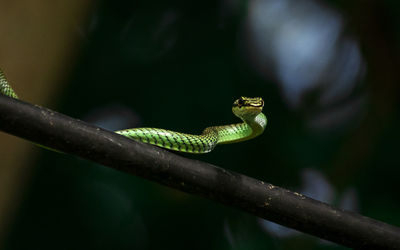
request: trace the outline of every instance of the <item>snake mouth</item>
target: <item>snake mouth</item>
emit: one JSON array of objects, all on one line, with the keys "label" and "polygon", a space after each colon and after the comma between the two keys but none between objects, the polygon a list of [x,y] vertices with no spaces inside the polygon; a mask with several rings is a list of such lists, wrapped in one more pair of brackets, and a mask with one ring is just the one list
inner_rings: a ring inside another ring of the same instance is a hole
[{"label": "snake mouth", "polygon": [[250,103],[249,106],[262,108],[264,106],[264,102],[262,99],[261,102],[257,103]]}]

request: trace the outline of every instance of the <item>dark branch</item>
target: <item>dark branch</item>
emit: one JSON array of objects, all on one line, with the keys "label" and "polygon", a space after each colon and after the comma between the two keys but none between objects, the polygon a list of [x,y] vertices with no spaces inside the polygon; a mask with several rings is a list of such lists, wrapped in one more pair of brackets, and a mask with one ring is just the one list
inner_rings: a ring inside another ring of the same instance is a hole
[{"label": "dark branch", "polygon": [[79,156],[124,172],[139,176],[179,190],[211,199],[229,206],[237,208],[260,217],[303,232],[350,247],[366,249],[400,249],[400,229],[396,227],[353,213],[334,208],[330,206],[307,197],[255,179],[202,162],[185,158],[156,147],[133,141],[124,137],[47,109],[0,95],[0,129],[9,133],[60,151]]}]

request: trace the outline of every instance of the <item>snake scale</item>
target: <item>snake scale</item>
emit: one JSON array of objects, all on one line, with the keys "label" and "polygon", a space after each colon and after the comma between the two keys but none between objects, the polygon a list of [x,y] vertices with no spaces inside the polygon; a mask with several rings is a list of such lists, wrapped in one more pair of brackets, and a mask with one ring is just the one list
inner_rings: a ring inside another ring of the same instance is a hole
[{"label": "snake scale", "polygon": [[[258,97],[253,98],[245,97],[241,97],[233,103],[232,112],[244,122],[241,123],[208,127],[199,135],[186,134],[163,129],[153,128],[134,128],[117,131],[114,132],[132,139],[172,150],[190,153],[206,153],[212,151],[217,144],[224,144],[240,142],[251,139],[263,133],[267,123],[267,118],[262,112],[264,102],[262,98]],[[18,99],[16,94],[9,84],[0,68],[0,93]]]}]

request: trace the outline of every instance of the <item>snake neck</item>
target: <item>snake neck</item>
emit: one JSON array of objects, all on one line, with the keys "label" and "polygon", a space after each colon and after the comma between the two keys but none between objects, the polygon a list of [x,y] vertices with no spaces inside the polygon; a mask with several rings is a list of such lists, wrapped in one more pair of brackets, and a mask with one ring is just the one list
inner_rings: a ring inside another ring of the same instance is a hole
[{"label": "snake neck", "polygon": [[[267,124],[267,120],[266,116],[262,113],[261,113],[254,117],[250,117],[242,118],[243,123],[233,124],[229,125],[212,127],[208,128],[213,130],[218,133],[218,144],[226,144],[239,142],[251,139],[262,134]],[[202,134],[206,133],[207,128]]]}]

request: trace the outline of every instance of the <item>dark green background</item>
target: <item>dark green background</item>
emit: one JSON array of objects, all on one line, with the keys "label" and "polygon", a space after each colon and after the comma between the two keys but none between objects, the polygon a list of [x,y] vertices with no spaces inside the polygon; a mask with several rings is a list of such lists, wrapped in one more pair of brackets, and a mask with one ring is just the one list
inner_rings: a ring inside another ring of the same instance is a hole
[{"label": "dark green background", "polygon": [[[206,126],[238,122],[230,111],[232,101],[239,96],[261,96],[266,100],[265,113],[270,121],[264,135],[249,142],[217,147],[211,154],[186,156],[204,161],[290,189],[300,186],[299,172],[311,166],[323,173],[339,193],[350,186],[357,190],[361,214],[400,226],[400,204],[398,180],[400,175],[398,149],[400,139],[398,94],[387,96],[383,93],[396,93],[398,88],[391,78],[385,78],[395,67],[375,50],[374,42],[381,41],[398,61],[400,32],[399,5],[397,1],[379,1],[379,10],[373,9],[374,4],[350,3],[346,1],[318,1],[335,8],[349,20],[346,28],[360,40],[361,51],[368,64],[364,89],[370,98],[365,118],[359,127],[351,129],[344,127],[328,133],[311,131],[304,125],[307,108],[300,110],[290,110],[272,79],[268,82],[252,69],[240,51],[240,29],[246,14],[247,2],[238,2],[238,9],[231,15],[225,16],[221,27],[221,2],[212,1],[102,1],[93,13],[87,27],[82,28],[84,35],[81,54],[68,79],[68,88],[60,98],[58,111],[84,120],[97,110],[114,104],[131,109],[141,122],[128,125],[157,127],[198,134]],[[338,246],[320,244],[318,239],[308,236],[279,239],[264,232],[255,217],[198,197],[191,196],[87,161],[66,155],[43,151],[36,168],[36,172],[10,230],[6,243],[8,249],[342,249]],[[161,30],[159,21],[171,10],[178,10],[179,17]],[[370,13],[372,8],[379,23],[364,17],[362,13]],[[375,25],[368,34],[364,33],[367,21]],[[381,78],[389,79],[387,85],[377,81]]]}]

